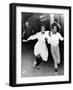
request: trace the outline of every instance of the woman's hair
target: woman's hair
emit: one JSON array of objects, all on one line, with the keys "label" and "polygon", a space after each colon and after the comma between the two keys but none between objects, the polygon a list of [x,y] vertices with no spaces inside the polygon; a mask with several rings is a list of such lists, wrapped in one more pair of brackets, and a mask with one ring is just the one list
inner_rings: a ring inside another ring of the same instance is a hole
[{"label": "woman's hair", "polygon": [[58,22],[58,19],[55,18],[54,21]]},{"label": "woman's hair", "polygon": [[55,25],[56,26],[58,31],[58,27],[56,23],[54,23],[52,24],[52,28],[53,30]]},{"label": "woman's hair", "polygon": [[45,25],[44,24],[40,27],[44,27],[45,29]]},{"label": "woman's hair", "polygon": [[45,24],[41,25],[41,27],[44,26],[45,28]]}]

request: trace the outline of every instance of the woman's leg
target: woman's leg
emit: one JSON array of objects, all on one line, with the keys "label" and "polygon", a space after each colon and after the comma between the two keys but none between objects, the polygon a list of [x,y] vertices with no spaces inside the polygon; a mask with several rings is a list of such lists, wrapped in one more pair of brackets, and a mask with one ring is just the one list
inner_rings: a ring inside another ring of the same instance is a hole
[{"label": "woman's leg", "polygon": [[36,60],[36,66],[35,67],[39,66],[42,62],[42,59],[40,55],[41,54],[37,55]]},{"label": "woman's leg", "polygon": [[59,46],[57,46],[56,49],[56,53],[57,59],[57,63],[60,64],[60,55]]},{"label": "woman's leg", "polygon": [[51,51],[54,62],[54,66],[56,73],[58,68],[57,62],[57,58],[56,56],[55,47],[53,46],[51,46]]}]

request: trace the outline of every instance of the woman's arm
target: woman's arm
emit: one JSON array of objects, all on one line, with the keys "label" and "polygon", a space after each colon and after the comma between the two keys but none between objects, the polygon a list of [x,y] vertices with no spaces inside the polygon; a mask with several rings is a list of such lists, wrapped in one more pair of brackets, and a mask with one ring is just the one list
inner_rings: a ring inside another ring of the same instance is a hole
[{"label": "woman's arm", "polygon": [[26,41],[37,39],[37,34],[30,36],[27,40],[23,40],[23,42],[28,42]]},{"label": "woman's arm", "polygon": [[27,42],[29,40],[22,40],[23,42]]},{"label": "woman's arm", "polygon": [[47,31],[45,36],[45,40],[49,45],[51,36],[51,31]]},{"label": "woman's arm", "polygon": [[26,40],[32,40],[37,39],[38,35],[36,34],[31,36]]},{"label": "woman's arm", "polygon": [[57,22],[57,26],[61,29],[61,25],[58,23]]},{"label": "woman's arm", "polygon": [[62,34],[59,34],[59,38],[62,42],[64,39],[61,35]]}]

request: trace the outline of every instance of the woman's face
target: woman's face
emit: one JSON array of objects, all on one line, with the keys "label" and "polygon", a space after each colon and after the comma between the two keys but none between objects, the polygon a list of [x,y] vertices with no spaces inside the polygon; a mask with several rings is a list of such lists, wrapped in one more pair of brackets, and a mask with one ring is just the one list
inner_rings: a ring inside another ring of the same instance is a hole
[{"label": "woman's face", "polygon": [[43,25],[41,28],[41,33],[44,34],[45,32],[45,27]]},{"label": "woman's face", "polygon": [[25,24],[26,27],[29,27],[29,23],[28,20]]},{"label": "woman's face", "polygon": [[54,31],[56,34],[57,30],[57,27],[55,25],[54,27]]}]

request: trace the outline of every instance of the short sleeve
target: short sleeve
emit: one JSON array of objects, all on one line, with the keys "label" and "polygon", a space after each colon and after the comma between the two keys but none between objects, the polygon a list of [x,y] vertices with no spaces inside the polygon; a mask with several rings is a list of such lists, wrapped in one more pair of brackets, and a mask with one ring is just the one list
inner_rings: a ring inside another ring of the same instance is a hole
[{"label": "short sleeve", "polygon": [[62,35],[58,33],[59,39],[62,41],[65,39],[61,36]]}]

